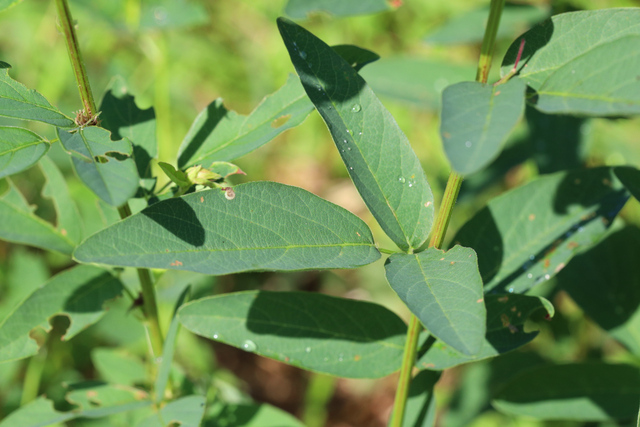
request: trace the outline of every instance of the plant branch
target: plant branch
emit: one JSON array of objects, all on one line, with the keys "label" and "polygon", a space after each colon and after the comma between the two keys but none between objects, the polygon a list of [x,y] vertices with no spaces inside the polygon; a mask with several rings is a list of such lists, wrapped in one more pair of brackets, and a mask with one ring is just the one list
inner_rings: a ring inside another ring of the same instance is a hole
[{"label": "plant branch", "polygon": [[[395,398],[392,419],[390,427],[402,427],[411,377],[415,362],[419,337],[423,326],[415,315],[412,315],[409,324],[398,385]],[[461,175],[452,170],[449,176],[439,211],[434,225],[429,247],[440,249],[443,243],[452,213],[463,179]],[[483,40],[476,78],[477,82],[487,83],[489,73],[493,56],[496,36],[505,0],[491,0],[490,12]]]},{"label": "plant branch", "polygon": [[70,59],[80,94],[81,99],[84,109],[84,114],[89,120],[97,115],[97,110],[90,86],[88,78],[80,50],[70,10],[68,5],[67,0],[56,0],[61,29],[64,35]]}]

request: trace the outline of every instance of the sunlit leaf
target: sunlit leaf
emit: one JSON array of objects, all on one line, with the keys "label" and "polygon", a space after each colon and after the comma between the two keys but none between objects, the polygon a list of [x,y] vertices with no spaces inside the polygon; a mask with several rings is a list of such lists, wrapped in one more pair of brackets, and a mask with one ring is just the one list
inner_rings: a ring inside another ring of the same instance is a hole
[{"label": "sunlit leaf", "polygon": [[485,284],[485,291],[521,293],[555,276],[571,259],[574,255],[589,248],[603,238],[611,222],[628,199],[628,194],[613,174],[611,168],[604,167],[572,172],[558,173],[542,177],[493,199],[460,229],[453,242],[475,249],[478,256],[479,269]]},{"label": "sunlit leaf", "polygon": [[448,345],[467,355],[473,355],[479,352],[485,335],[486,315],[483,296],[482,281],[478,270],[476,253],[471,249],[457,246],[446,252],[433,248],[414,254],[392,254],[385,264],[387,279],[393,289],[430,332]]},{"label": "sunlit leaf", "polygon": [[55,315],[64,315],[68,317],[71,323],[63,339],[68,340],[90,325],[97,322],[105,313],[103,305],[106,301],[113,299],[120,295],[122,291],[122,285],[120,281],[104,270],[89,266],[77,266],[55,276],[36,290],[26,299],[16,306],[14,310],[0,325],[0,363],[27,357],[36,354],[38,350],[38,345],[30,335],[31,330],[38,327],[49,331],[49,319]]},{"label": "sunlit leaf", "polygon": [[195,333],[254,353],[309,370],[348,378],[378,378],[396,371],[400,366],[407,325],[396,315],[382,306],[368,302],[332,297],[316,293],[248,291],[206,298],[191,302],[179,309],[178,318],[184,327]]},{"label": "sunlit leaf", "polygon": [[524,110],[526,84],[518,78],[512,78],[508,82],[496,86],[473,82],[463,82],[447,87],[443,93],[440,133],[446,154],[454,169],[461,174],[470,174],[483,168],[498,156],[504,142],[519,120]]},{"label": "sunlit leaf", "polygon": [[290,17],[296,19],[305,19],[309,14],[320,11],[329,13],[338,16],[351,16],[376,13],[391,9],[391,4],[386,0],[363,0],[353,1],[331,0],[289,0],[284,11]]},{"label": "sunlit leaf", "polygon": [[48,151],[49,147],[48,141],[36,134],[26,129],[15,127],[0,126],[0,178],[14,174],[25,170],[34,164]]},{"label": "sunlit leaf", "polygon": [[327,125],[351,177],[368,207],[385,232],[403,250],[418,248],[427,238],[432,226],[434,210],[432,193],[420,164],[407,139],[393,118],[354,69],[326,44],[303,28],[290,21],[280,18],[278,25],[291,59],[306,91]]},{"label": "sunlit leaf", "polygon": [[487,315],[486,333],[480,351],[471,357],[457,351],[442,341],[435,341],[433,337],[424,338],[418,352],[419,356],[416,364],[419,368],[438,370],[446,369],[457,365],[494,357],[513,350],[530,342],[537,336],[538,332],[525,332],[524,324],[534,315],[540,317],[544,316],[553,317],[554,309],[550,302],[543,298],[516,294],[490,294],[485,296]]},{"label": "sunlit leaf", "polygon": [[619,364],[586,363],[545,366],[531,369],[520,374],[502,388],[498,395],[493,398],[492,405],[502,412],[513,415],[526,416],[548,420],[605,421],[619,419],[630,419],[636,417],[638,402],[640,398],[640,370],[635,366]]},{"label": "sunlit leaf", "polygon": [[[0,116],[29,120],[34,120],[65,128],[74,127],[75,123],[71,118],[61,113],[58,109],[53,106],[40,94],[34,90],[30,90],[20,83],[12,79],[8,73],[10,65],[4,62],[0,61]],[[0,9],[2,7],[1,0],[0,1]]]},{"label": "sunlit leaf", "polygon": [[205,410],[205,406],[206,400],[204,396],[190,395],[168,403],[161,408],[158,413],[150,416],[139,423],[136,427],[164,427],[168,425],[178,424],[182,427],[200,427]]},{"label": "sunlit leaf", "polygon": [[101,379],[109,383],[131,386],[147,382],[147,377],[146,366],[140,358],[116,349],[101,347],[94,349],[91,353],[91,357],[93,364]]},{"label": "sunlit leaf", "polygon": [[353,214],[302,189],[271,182],[253,182],[232,187],[231,193],[215,189],[159,202],[128,218],[90,237],[78,247],[73,256],[80,262],[125,266],[187,270],[208,274],[223,274],[253,270],[291,270],[337,268],[352,268],[370,263],[378,259],[380,255],[374,244],[371,232],[365,223]]},{"label": "sunlit leaf", "polygon": [[93,126],[80,129],[73,133],[58,129],[58,137],[65,150],[71,154],[75,170],[82,181],[99,197],[112,206],[121,206],[136,193],[140,181],[135,162],[132,157],[133,151],[132,146],[127,138],[117,141],[112,141],[107,130]]}]

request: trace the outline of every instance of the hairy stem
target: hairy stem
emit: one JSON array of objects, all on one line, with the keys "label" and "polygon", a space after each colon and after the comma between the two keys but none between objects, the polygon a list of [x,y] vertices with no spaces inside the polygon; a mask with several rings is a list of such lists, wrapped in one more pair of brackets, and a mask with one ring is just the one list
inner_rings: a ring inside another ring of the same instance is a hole
[{"label": "hairy stem", "polygon": [[[409,324],[398,384],[390,427],[401,427],[403,423],[409,388],[416,357],[419,335],[423,328],[418,318],[412,314]],[[434,225],[429,247],[441,249],[456,200],[463,180],[463,176],[451,170],[448,180],[441,205]],[[496,36],[505,0],[491,0],[490,13],[482,44],[476,77],[476,81],[483,83],[487,82],[493,56]]]},{"label": "hairy stem", "polygon": [[67,48],[80,94],[81,99],[84,109],[85,116],[92,118],[97,114],[97,110],[82,57],[79,47],[72,16],[68,5],[67,0],[56,0],[56,4],[60,23],[60,27],[66,41]]}]

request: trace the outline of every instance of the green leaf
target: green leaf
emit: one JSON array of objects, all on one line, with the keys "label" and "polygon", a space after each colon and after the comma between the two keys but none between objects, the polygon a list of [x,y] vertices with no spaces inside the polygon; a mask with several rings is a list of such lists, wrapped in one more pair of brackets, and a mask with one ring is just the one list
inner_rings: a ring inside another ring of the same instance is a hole
[{"label": "green leaf", "polygon": [[179,329],[180,324],[177,317],[177,313],[180,307],[190,298],[191,287],[189,284],[182,292],[177,301],[175,307],[173,317],[166,335],[160,364],[157,371],[157,375],[154,388],[156,395],[155,403],[159,404],[164,397],[164,392],[168,382],[176,346]]},{"label": "green leaf", "polygon": [[[544,112],[603,116],[637,114],[640,110],[640,93],[637,82],[637,70],[640,66],[640,56],[637,49],[640,44],[640,11],[636,8],[614,8],[604,10],[575,12],[556,15],[523,35],[526,42],[518,75],[537,91],[536,107]],[[518,39],[508,50],[501,69],[503,76],[512,69],[520,44]],[[571,44],[566,42],[569,37]]]},{"label": "green leaf", "polygon": [[0,0],[0,11],[3,11],[13,6],[23,0]]},{"label": "green leaf", "polygon": [[20,172],[27,169],[37,162],[49,149],[49,144],[47,140],[32,132],[26,129],[15,127],[0,126],[0,178]]},{"label": "green leaf", "polygon": [[185,173],[179,170],[176,170],[172,165],[165,162],[158,162],[158,165],[171,181],[175,184],[180,187],[190,187],[192,184]]},{"label": "green leaf", "polygon": [[603,238],[611,222],[628,199],[628,194],[613,175],[611,168],[604,167],[579,171],[558,173],[542,177],[493,199],[461,228],[454,239],[455,243],[475,249],[478,255],[479,267],[485,286],[485,291],[522,293],[534,286],[551,278],[565,266],[575,254],[589,248]]},{"label": "green leaf", "polygon": [[538,332],[525,332],[524,324],[534,316],[540,317],[544,316],[553,317],[554,309],[551,303],[544,298],[514,294],[490,294],[485,296],[485,301],[487,313],[486,332],[480,351],[472,356],[462,354],[441,341],[435,341],[433,337],[425,337],[418,352],[417,366],[424,369],[441,370],[462,364],[472,362],[497,356],[509,352],[530,342],[537,336]]},{"label": "green leaf", "polygon": [[557,276],[557,282],[584,311],[587,316],[621,342],[635,354],[640,356],[640,283],[640,266],[637,261],[640,256],[640,229],[628,225],[627,227],[609,236],[592,249],[575,257],[573,261]]},{"label": "green leaf", "polygon": [[[184,139],[178,153],[178,168],[184,168],[198,163],[207,168],[216,160],[234,160],[262,146],[283,132],[302,123],[313,110],[313,105],[306,95],[298,77],[290,75],[285,85],[273,94],[264,98],[260,104],[247,116],[240,115],[233,111],[228,111],[224,106],[221,98],[214,101],[198,115]],[[350,45],[339,45],[332,48],[357,70],[377,59],[378,55],[368,50]]]},{"label": "green leaf", "polygon": [[633,196],[638,200],[640,200],[640,170],[632,167],[618,167],[614,168],[614,172],[616,176]]},{"label": "green leaf", "polygon": [[457,246],[446,252],[434,248],[415,254],[392,254],[385,263],[387,279],[393,289],[430,332],[448,345],[467,355],[479,353],[486,330],[486,313],[483,297],[482,281],[478,270],[476,253],[470,249]]},{"label": "green leaf", "polygon": [[150,161],[158,157],[158,150],[156,138],[156,118],[153,106],[143,110],[136,105],[134,97],[128,93],[128,89],[122,78],[114,78],[104,95],[100,107],[100,116],[101,126],[111,132],[111,138],[115,141],[126,138],[133,144],[133,155],[139,176],[143,178],[151,178],[151,170]]},{"label": "green leaf", "polygon": [[0,116],[29,120],[39,121],[64,128],[76,127],[74,121],[49,103],[43,96],[34,90],[29,90],[25,86],[9,77],[8,71],[11,66],[4,62],[0,61]]},{"label": "green leaf", "polygon": [[71,323],[65,334],[64,340],[70,339],[87,327],[97,322],[105,314],[104,303],[121,295],[122,285],[120,281],[104,270],[89,266],[77,266],[56,275],[37,289],[14,310],[0,325],[0,363],[27,357],[36,354],[38,350],[38,345],[30,336],[30,332],[35,328],[51,329],[48,322],[51,317],[58,315],[64,315],[68,317]]},{"label": "green leaf", "polygon": [[139,185],[139,178],[135,163],[131,156],[133,152],[132,146],[127,138],[117,141],[112,141],[107,130],[96,127],[79,128],[74,134],[60,129],[57,130],[58,136],[65,150],[71,154],[75,170],[82,181],[99,197],[112,206],[121,206],[134,195]]},{"label": "green leaf", "polygon": [[143,2],[140,13],[140,28],[146,30],[180,28],[190,27],[205,24],[208,20],[208,15],[206,10],[202,5],[195,1],[191,0],[158,0],[149,3]]},{"label": "green leaf", "polygon": [[432,226],[434,211],[432,193],[423,170],[406,137],[390,114],[355,70],[326,44],[301,27],[290,21],[278,18],[280,32],[307,94],[327,124],[350,175],[366,204],[387,235],[402,249],[406,251],[420,247],[427,238]]},{"label": "green leaf", "polygon": [[377,13],[391,9],[390,3],[386,0],[366,0],[352,1],[330,0],[289,0],[284,11],[288,16],[294,19],[305,19],[310,14],[320,11],[329,13],[338,16],[350,16]]},{"label": "green leaf", "polygon": [[411,381],[402,427],[433,427],[436,419],[436,401],[433,389],[441,374],[440,372],[428,371],[420,371]]},{"label": "green leaf", "polygon": [[441,94],[445,87],[463,81],[473,80],[476,72],[476,66],[472,64],[459,64],[430,59],[426,59],[411,57],[393,57],[382,59],[363,70],[360,74],[372,88],[376,94],[406,103],[416,108],[425,109],[430,111],[439,109],[441,101]]},{"label": "green leaf", "polygon": [[147,393],[143,390],[122,385],[115,385],[89,381],[81,383],[71,384],[65,399],[71,403],[80,406],[72,411],[76,417],[98,418],[118,413],[125,412],[148,406],[152,403]]},{"label": "green leaf", "polygon": [[54,205],[57,217],[57,230],[64,236],[71,240],[75,246],[80,242],[83,236],[81,217],[74,201],[69,191],[67,184],[63,175],[52,160],[47,157],[43,157],[40,162],[40,167],[44,176],[46,181],[42,191],[42,195],[52,200]]},{"label": "green leaf", "polygon": [[51,224],[34,214],[32,209],[10,180],[10,191],[0,198],[0,239],[7,241],[24,244],[50,250],[59,252],[65,254],[71,254],[76,244],[67,236]]},{"label": "green leaf", "polygon": [[518,78],[512,78],[507,82],[497,86],[484,84],[477,82],[462,82],[446,88],[443,93],[440,134],[446,154],[454,169],[461,174],[470,174],[483,168],[498,156],[506,139],[520,119],[524,110],[524,104],[526,84]]},{"label": "green leaf", "polygon": [[313,293],[290,292],[248,291],[205,298],[188,303],[179,310],[178,318],[184,327],[199,335],[312,371],[350,378],[379,378],[396,371],[400,366],[406,330],[406,326],[398,316],[382,306],[367,302],[327,296]]},{"label": "green leaf", "polygon": [[291,75],[284,86],[273,94],[267,97],[247,116],[240,115],[225,108],[221,97],[214,101],[198,115],[184,139],[178,153],[178,167],[182,168],[199,163],[206,168],[214,161],[231,161],[248,153],[265,144],[284,131],[298,125],[303,122],[313,109],[300,84],[299,79]]},{"label": "green leaf", "polygon": [[203,423],[203,427],[218,427],[222,426],[229,427],[305,427],[302,423],[292,415],[280,409],[265,403],[259,404],[227,404],[223,405],[214,403],[214,405],[208,412]]},{"label": "green leaf", "polygon": [[[454,44],[481,43],[489,14],[489,5],[464,13],[455,16],[433,32],[428,35],[424,40],[429,43],[436,44]],[[512,4],[506,3],[501,15],[499,28],[497,34],[498,39],[513,37],[523,32],[532,25],[547,17],[549,13],[547,9],[535,6],[522,4]]]},{"label": "green leaf", "polygon": [[74,256],[79,262],[126,266],[185,270],[217,275],[250,270],[287,270],[341,268],[351,268],[371,263],[379,258],[371,232],[365,223],[353,214],[302,189],[271,182],[253,182],[233,187],[231,193],[213,189],[159,202],[128,218],[88,238],[75,251]]},{"label": "green leaf", "polygon": [[634,366],[619,364],[586,363],[548,366],[530,369],[517,376],[503,388],[491,403],[500,411],[511,415],[526,416],[548,420],[605,421],[610,420],[635,418],[640,396],[640,371]]},{"label": "green leaf", "polygon": [[179,425],[182,427],[200,427],[205,410],[205,406],[206,400],[204,396],[190,395],[168,403],[155,414],[141,421],[135,427],[164,427],[170,425]]},{"label": "green leaf", "polygon": [[100,347],[102,348],[95,348],[91,353],[91,359],[96,370],[99,374],[100,378],[110,383],[119,384],[130,386],[137,384],[145,383],[147,380],[146,366],[140,358],[121,351],[116,349]]},{"label": "green leaf", "polygon": [[60,412],[55,409],[52,401],[41,395],[35,400],[27,404],[22,406],[18,409],[10,414],[0,422],[0,427],[40,427],[63,422],[75,418],[75,414],[68,412]]},{"label": "green leaf", "polygon": [[17,247],[12,249],[6,260],[6,268],[3,280],[2,298],[0,300],[0,322],[3,322],[10,313],[39,286],[48,280],[50,276],[47,264],[45,258],[28,250],[24,247]]}]

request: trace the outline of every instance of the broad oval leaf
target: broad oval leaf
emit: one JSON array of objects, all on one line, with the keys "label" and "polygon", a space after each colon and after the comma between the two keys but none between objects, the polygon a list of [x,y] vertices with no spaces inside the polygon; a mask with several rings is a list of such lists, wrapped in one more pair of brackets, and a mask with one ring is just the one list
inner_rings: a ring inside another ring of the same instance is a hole
[{"label": "broad oval leaf", "polygon": [[0,363],[23,358],[37,354],[38,345],[29,334],[32,329],[39,327],[46,330],[50,329],[48,321],[54,315],[64,315],[68,317],[71,323],[63,339],[68,340],[90,325],[96,322],[104,315],[105,311],[103,304],[107,301],[115,298],[122,294],[122,286],[121,282],[103,269],[90,266],[76,266],[57,275],[37,289],[14,310],[0,325]]},{"label": "broad oval leaf", "polygon": [[112,206],[121,206],[136,193],[140,181],[135,162],[132,157],[133,151],[131,143],[125,138],[119,141],[111,141],[110,132],[104,129],[92,126],[79,129],[72,133],[57,128],[58,137],[65,150],[71,154],[75,170],[82,181],[99,197]]},{"label": "broad oval leaf", "polygon": [[440,370],[447,369],[462,364],[498,356],[516,349],[530,342],[537,336],[538,332],[525,332],[524,325],[532,316],[540,316],[553,317],[554,313],[553,305],[544,298],[514,294],[490,294],[485,296],[487,315],[486,335],[482,344],[481,349],[477,354],[470,356],[460,353],[442,341],[436,341],[425,333],[425,338],[418,351],[416,366],[423,369]]},{"label": "broad oval leaf", "polygon": [[73,253],[78,262],[126,266],[186,270],[216,275],[253,270],[291,270],[337,268],[352,268],[370,263],[381,257],[375,246],[371,232],[365,223],[353,214],[302,189],[272,182],[253,182],[234,187],[231,194],[220,190],[209,190],[159,202],[128,218],[88,238]]},{"label": "broad oval leaf", "polygon": [[33,210],[15,187],[9,180],[10,190],[0,198],[0,237],[2,240],[19,243],[59,252],[65,254],[71,254],[75,246],[75,242],[60,229],[56,228],[51,224],[34,214]]},{"label": "broad oval leaf", "polygon": [[556,365],[533,368],[522,373],[505,385],[492,401],[492,405],[502,412],[513,415],[533,417],[539,419],[552,420],[603,421],[621,419],[631,419],[636,416],[638,403],[640,399],[640,370],[635,366],[620,364],[585,363],[581,364]]},{"label": "broad oval leaf", "polygon": [[394,372],[400,367],[407,325],[396,315],[382,306],[368,302],[334,297],[314,293],[288,292],[248,291],[200,299],[184,305],[178,312],[178,319],[185,328],[199,335],[309,370],[348,378],[379,378]]},{"label": "broad oval leaf", "polygon": [[122,78],[115,78],[111,83],[101,102],[99,109],[101,113],[100,116],[101,126],[111,132],[111,138],[115,141],[126,137],[133,145],[133,155],[140,178],[151,178],[151,159],[157,158],[158,154],[156,135],[156,118],[154,108],[150,107],[143,110],[138,107],[133,96],[129,92]]},{"label": "broad oval leaf", "polygon": [[421,246],[426,240],[431,229],[434,214],[433,195],[421,166],[406,137],[390,114],[355,70],[326,44],[306,30],[290,21],[278,18],[280,32],[307,94],[327,125],[350,175],[366,204],[387,235],[403,250],[407,251]]},{"label": "broad oval leaf", "polygon": [[304,19],[311,13],[320,11],[329,13],[338,16],[351,16],[376,13],[391,9],[391,4],[386,0],[362,0],[354,1],[332,0],[289,0],[284,11],[290,17],[296,19]]},{"label": "broad oval leaf", "polygon": [[459,230],[454,239],[454,243],[474,248],[478,255],[479,267],[485,286],[485,291],[521,293],[555,276],[570,260],[577,253],[587,249],[603,238],[612,221],[628,199],[628,193],[613,175],[611,168],[604,167],[572,172],[565,172],[544,176],[493,199]]},{"label": "broad oval leaf", "polygon": [[472,80],[476,72],[476,64],[457,64],[440,60],[418,58],[414,57],[386,57],[366,68],[360,73],[376,94],[411,105],[413,107],[426,110],[436,110],[440,107],[443,90],[448,86],[459,82]]},{"label": "broad oval leaf", "polygon": [[640,229],[628,225],[627,227],[610,235],[591,250],[577,256],[571,262],[556,278],[558,286],[562,287],[593,321],[625,345],[633,354],[640,355],[640,285],[640,265],[637,261],[640,257]]},{"label": "broad oval leaf", "polygon": [[63,114],[46,100],[43,96],[34,90],[30,90],[20,83],[14,80],[9,76],[8,72],[10,65],[4,62],[0,61],[0,116],[8,117],[27,120],[34,120],[65,128],[75,127],[75,123],[71,118]]},{"label": "broad oval leaf", "polygon": [[[428,35],[424,40],[429,43],[436,44],[448,44],[481,43],[490,10],[488,3],[486,6],[457,15]],[[501,15],[499,28],[496,37],[500,39],[517,36],[532,25],[547,17],[549,13],[547,9],[531,5],[506,3]]]},{"label": "broad oval leaf", "polygon": [[[526,42],[518,75],[539,93],[535,106],[542,111],[557,113],[591,115],[598,116],[636,114],[640,112],[640,91],[637,80],[637,70],[640,66],[640,57],[637,53],[640,46],[640,8],[613,8],[604,10],[575,12],[556,15],[522,35]],[[512,44],[504,58],[502,69],[503,76],[512,69],[520,44],[519,39]],[[570,43],[566,42],[567,38],[571,39]]]},{"label": "broad oval leaf", "polygon": [[518,78],[512,78],[508,82],[496,86],[473,82],[462,82],[448,87],[444,90],[443,95],[440,132],[446,154],[454,169],[461,174],[470,174],[483,168],[499,155],[503,143],[520,119],[524,110],[524,105],[526,84]]},{"label": "broad oval leaf", "polygon": [[36,134],[26,129],[15,127],[0,126],[0,178],[20,172],[28,168],[34,164],[48,151],[49,147],[48,141]]},{"label": "broad oval leaf", "polygon": [[413,313],[432,334],[458,351],[468,355],[473,355],[479,352],[486,332],[486,312],[483,296],[482,281],[478,270],[476,253],[471,249],[457,246],[446,252],[433,248],[414,254],[392,254],[385,264],[387,279],[394,290]]}]

